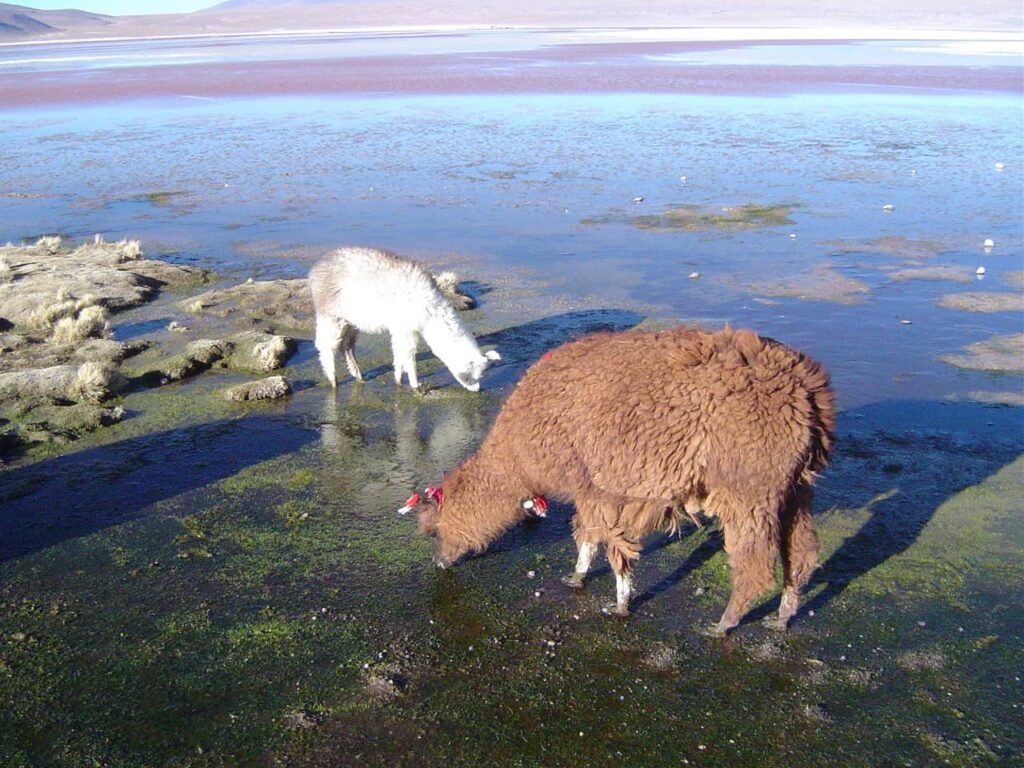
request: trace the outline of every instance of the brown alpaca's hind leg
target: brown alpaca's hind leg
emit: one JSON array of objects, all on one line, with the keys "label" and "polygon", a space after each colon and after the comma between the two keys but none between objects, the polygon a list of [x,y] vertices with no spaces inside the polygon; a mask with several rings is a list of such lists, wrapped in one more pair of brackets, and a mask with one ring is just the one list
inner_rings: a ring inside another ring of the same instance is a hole
[{"label": "brown alpaca's hind leg", "polygon": [[802,485],[795,491],[792,500],[782,514],[781,550],[784,578],[784,585],[778,614],[765,619],[764,624],[773,629],[784,630],[799,608],[799,594],[817,566],[819,545],[811,512],[813,490],[810,486]]},{"label": "brown alpaca's hind leg", "polygon": [[753,600],[776,584],[774,568],[778,549],[778,533],[774,517],[748,512],[739,519],[733,518],[723,522],[725,537],[725,548],[728,553],[732,578],[732,590],[729,602],[720,620],[709,628],[708,635],[723,636],[739,624]]},{"label": "brown alpaca's hind leg", "polygon": [[630,613],[629,606],[633,593],[633,579],[632,568],[633,562],[639,558],[641,545],[624,537],[615,537],[608,541],[606,547],[608,559],[616,578],[616,599],[615,603],[607,605],[605,610],[610,614],[622,617],[628,617]]}]

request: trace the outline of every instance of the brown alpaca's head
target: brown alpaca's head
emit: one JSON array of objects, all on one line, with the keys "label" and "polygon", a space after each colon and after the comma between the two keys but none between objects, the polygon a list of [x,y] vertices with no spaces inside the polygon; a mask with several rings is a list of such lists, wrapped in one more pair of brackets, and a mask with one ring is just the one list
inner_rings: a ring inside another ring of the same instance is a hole
[{"label": "brown alpaca's head", "polygon": [[446,500],[444,491],[441,487],[427,486],[423,493],[414,493],[399,510],[399,514],[406,514],[414,509],[417,513],[418,527],[420,532],[430,537],[434,551],[434,561],[440,568],[445,568],[453,564],[474,547],[462,536],[458,536],[450,522],[450,514],[451,502]]},{"label": "brown alpaca's head", "polygon": [[434,562],[442,568],[449,567],[469,552],[482,552],[508,528],[528,517],[545,517],[547,509],[547,500],[542,496],[526,496],[496,480],[476,458],[470,458],[466,463],[452,471],[445,479],[443,488],[428,486],[423,493],[414,494],[398,512],[404,514],[416,509],[418,518],[419,530],[431,538],[434,550]]}]

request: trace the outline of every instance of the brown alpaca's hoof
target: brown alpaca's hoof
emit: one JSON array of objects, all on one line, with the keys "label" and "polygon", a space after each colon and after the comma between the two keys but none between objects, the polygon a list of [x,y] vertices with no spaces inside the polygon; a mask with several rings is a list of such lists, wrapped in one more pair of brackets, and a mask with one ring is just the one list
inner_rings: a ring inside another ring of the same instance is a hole
[{"label": "brown alpaca's hoof", "polygon": [[629,607],[621,606],[617,603],[607,603],[602,609],[602,613],[609,616],[613,616],[619,618],[628,618],[630,615]]},{"label": "brown alpaca's hoof", "polygon": [[574,573],[572,574],[561,577],[561,582],[568,587],[574,589],[581,589],[584,585],[585,578],[580,574]]},{"label": "brown alpaca's hoof", "polygon": [[700,630],[700,634],[706,637],[718,639],[719,638],[723,638],[727,636],[731,628],[725,628],[719,623],[714,623],[716,624],[709,625]]},{"label": "brown alpaca's hoof", "polygon": [[780,618],[776,615],[770,615],[763,619],[762,624],[767,628],[774,631],[787,631],[789,622]]}]

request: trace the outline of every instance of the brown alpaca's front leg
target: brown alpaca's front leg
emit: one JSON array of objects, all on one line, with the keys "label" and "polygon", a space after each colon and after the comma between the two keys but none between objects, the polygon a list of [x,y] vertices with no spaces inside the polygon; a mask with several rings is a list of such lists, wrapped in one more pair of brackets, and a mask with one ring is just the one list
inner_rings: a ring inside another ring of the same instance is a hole
[{"label": "brown alpaca's front leg", "polygon": [[575,589],[582,588],[587,574],[589,571],[593,558],[599,546],[595,543],[584,541],[578,543],[578,556],[576,565],[573,573],[562,578],[562,582],[568,586]]}]

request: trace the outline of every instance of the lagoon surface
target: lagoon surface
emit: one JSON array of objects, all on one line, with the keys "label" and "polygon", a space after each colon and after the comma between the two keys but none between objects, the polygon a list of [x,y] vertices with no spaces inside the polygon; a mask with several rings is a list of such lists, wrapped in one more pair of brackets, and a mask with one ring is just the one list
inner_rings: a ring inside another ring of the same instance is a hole
[{"label": "lagoon surface", "polygon": [[[1021,755],[1024,461],[1024,299],[1024,138],[1019,41],[764,41],[752,43],[577,39],[521,33],[99,43],[0,47],[0,240],[138,238],[149,256],[215,270],[217,286],[303,276],[319,255],[344,243],[383,247],[458,273],[480,306],[463,317],[504,359],[473,396],[422,353],[427,396],[394,392],[386,339],[362,337],[359,350],[372,379],[332,394],[320,375],[308,333],[284,373],[301,386],[284,405],[228,407],[216,393],[239,375],[219,371],[122,397],[129,418],[66,446],[35,448],[1,471],[0,742],[6,765],[621,765],[1012,765]],[[824,561],[792,630],[781,638],[750,622],[719,642],[696,632],[723,608],[729,577],[717,533],[687,529],[679,539],[654,537],[639,565],[639,609],[628,623],[599,615],[614,581],[604,569],[576,596],[557,580],[573,563],[567,508],[509,534],[486,555],[437,573],[412,521],[393,515],[406,497],[474,451],[513,383],[545,349],[589,331],[683,324],[748,327],[809,352],[831,371],[841,409],[838,451],[815,502]],[[154,303],[113,316],[115,339],[149,338],[157,349],[183,343],[164,327],[176,319],[201,338],[203,324],[182,308],[189,294],[166,292]]]}]

